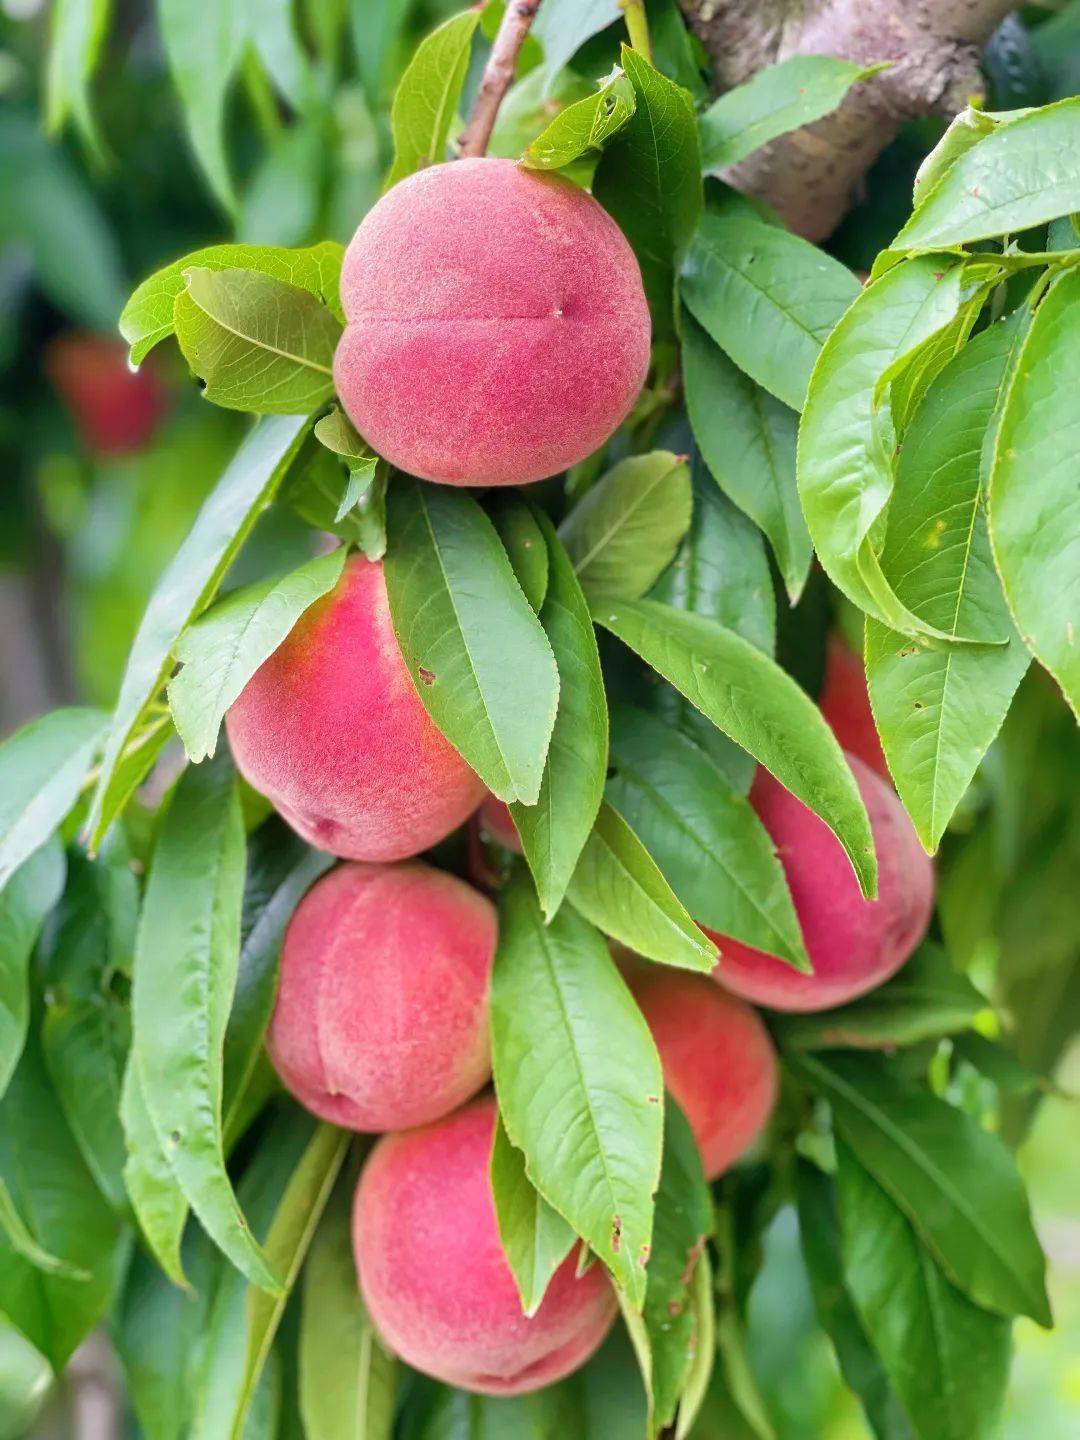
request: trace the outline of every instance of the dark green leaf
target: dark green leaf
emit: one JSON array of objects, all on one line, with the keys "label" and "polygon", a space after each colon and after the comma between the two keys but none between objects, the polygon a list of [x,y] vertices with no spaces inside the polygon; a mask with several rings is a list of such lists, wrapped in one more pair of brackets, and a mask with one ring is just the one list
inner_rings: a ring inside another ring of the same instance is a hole
[{"label": "dark green leaf", "polygon": [[355,473],[340,463],[325,446],[315,445],[305,452],[290,475],[283,497],[310,525],[338,536],[344,542],[358,546],[369,560],[381,560],[386,548],[386,520],[387,466],[376,463],[370,474],[367,462],[360,461]]},{"label": "dark green leaf", "polygon": [[6,1182],[0,1178],[0,1230],[5,1236],[13,1251],[37,1270],[64,1278],[85,1282],[91,1278],[89,1271],[51,1254],[40,1245],[17,1210]]},{"label": "dark green leaf", "polygon": [[475,499],[460,491],[401,478],[389,493],[390,546],[385,561],[387,592],[395,633],[416,690],[434,722],[498,797],[534,805],[538,798],[558,700],[560,676],[544,631],[518,584],[497,533]]},{"label": "dark green leaf", "polygon": [[659,1178],[663,1121],[661,1068],[648,1029],[598,933],[567,906],[546,926],[526,871],[519,866],[500,896],[500,933],[492,980],[493,1067],[500,1109],[510,1142],[525,1154],[528,1177],[545,1198],[589,1244],[625,1290],[632,1308],[639,1309],[645,1298],[645,1266],[652,1232],[653,1196]]},{"label": "dark green leaf", "polygon": [[572,163],[590,151],[602,149],[607,141],[628,122],[636,107],[635,87],[617,66],[600,84],[596,93],[570,105],[560,112],[528,146],[520,161],[526,167],[541,170],[557,170]]},{"label": "dark green leaf", "polygon": [[553,80],[586,41],[618,20],[621,13],[619,0],[545,0],[538,10],[532,33],[543,47],[542,73],[549,91]]},{"label": "dark green leaf", "polygon": [[470,9],[444,22],[423,40],[413,54],[394,95],[391,116],[395,155],[393,165],[387,180],[387,188],[421,168],[444,160],[447,141],[467,72],[472,40],[481,15],[474,9]]},{"label": "dark green leaf", "polygon": [[53,840],[40,847],[8,881],[0,894],[0,1097],[4,1094],[17,1064],[26,1038],[30,1008],[28,969],[31,955],[46,918],[61,897],[66,869],[64,853],[59,841]]},{"label": "dark green leaf", "polygon": [[534,611],[540,614],[548,589],[550,564],[545,536],[534,511],[519,493],[512,491],[497,494],[489,506],[489,513],[506,551],[516,578]]},{"label": "dark green leaf", "polygon": [[433,1391],[414,1393],[415,1404],[404,1413],[400,1440],[586,1440],[579,1393],[573,1383],[548,1386],[536,1392],[511,1397],[495,1397],[439,1386]]},{"label": "dark green leaf", "polygon": [[523,1312],[530,1317],[538,1309],[552,1275],[568,1255],[576,1239],[574,1232],[558,1212],[547,1203],[527,1177],[525,1156],[511,1144],[500,1115],[497,1121],[491,1160],[491,1184],[501,1244],[519,1292]]},{"label": "dark green leaf", "polygon": [[247,31],[246,7],[238,0],[158,0],[158,17],[166,55],[183,108],[186,125],[194,152],[216,197],[231,214],[236,208],[236,198],[225,148],[224,125],[226,98],[232,79],[242,57]]}]

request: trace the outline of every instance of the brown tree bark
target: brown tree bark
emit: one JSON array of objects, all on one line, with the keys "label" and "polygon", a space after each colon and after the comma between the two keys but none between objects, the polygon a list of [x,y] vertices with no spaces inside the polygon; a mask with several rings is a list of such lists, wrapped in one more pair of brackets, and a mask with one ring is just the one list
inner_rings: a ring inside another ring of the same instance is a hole
[{"label": "brown tree bark", "polygon": [[983,46],[1015,4],[1015,0],[679,0],[683,10],[710,55],[720,91],[743,82],[760,69],[796,54],[826,54],[864,64],[892,61],[891,68],[852,90],[839,108],[824,119],[781,138],[734,167],[724,176],[736,187],[769,203],[794,230],[815,241],[829,235],[846,211],[866,170],[906,121],[931,113],[953,114],[983,89],[978,60]]}]

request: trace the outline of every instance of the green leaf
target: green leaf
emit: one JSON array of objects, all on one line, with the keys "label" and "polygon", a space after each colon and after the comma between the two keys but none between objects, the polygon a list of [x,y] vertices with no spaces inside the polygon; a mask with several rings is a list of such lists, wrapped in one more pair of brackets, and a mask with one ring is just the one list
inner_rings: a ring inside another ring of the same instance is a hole
[{"label": "green leaf", "polygon": [[500,895],[500,932],[492,979],[492,1035],[494,1076],[501,1114],[511,1143],[525,1154],[528,1177],[543,1196],[588,1243],[626,1292],[631,1306],[639,1310],[644,1300],[655,1191],[659,1179],[663,1122],[661,1067],[647,1027],[599,934],[567,906],[546,926],[527,873],[519,865]]},{"label": "green leaf", "polygon": [[370,451],[340,408],[335,405],[332,410],[316,422],[313,431],[316,440],[345,461],[349,476],[349,480],[334,517],[335,523],[339,523],[360,503],[375,479],[379,459]]},{"label": "green leaf", "polygon": [[506,551],[516,578],[534,611],[540,614],[548,589],[550,566],[546,537],[534,511],[526,500],[516,491],[496,493],[489,505],[489,514]]},{"label": "green leaf", "polygon": [[264,1248],[267,1259],[284,1280],[284,1290],[274,1297],[259,1289],[250,1288],[247,1300],[247,1345],[243,1376],[232,1419],[230,1440],[243,1440],[246,1422],[284,1310],[342,1166],[351,1138],[349,1133],[323,1123],[316,1130],[289,1180],[265,1237]]},{"label": "green leaf", "polygon": [[123,1080],[119,1113],[127,1150],[124,1177],[125,1187],[141,1231],[158,1264],[176,1287],[187,1288],[181,1255],[181,1243],[189,1210],[188,1202],[169,1161],[149,1113],[133,1053],[130,1053]]},{"label": "green leaf", "polygon": [[620,0],[548,0],[539,7],[531,34],[542,44],[544,57],[541,68],[549,89],[554,80],[585,42],[620,19]]},{"label": "green leaf", "polygon": [[[942,632],[971,635],[983,632],[1010,634],[1012,626],[993,567],[980,495],[980,465],[985,436],[1017,338],[1013,321],[995,325],[969,342],[933,383],[904,440],[880,559],[882,571],[901,603]],[[926,850],[933,852],[988,747],[996,735],[1028,665],[1028,656],[1014,631],[1006,646],[924,649],[872,619],[866,625],[866,676],[875,719],[894,781]]]},{"label": "green leaf", "polygon": [[935,943],[925,940],[892,980],[856,1001],[818,1014],[774,1016],[776,1030],[784,1047],[823,1049],[839,1047],[870,1048],[887,1050],[969,1030],[979,1016],[988,1010],[988,1000],[965,976],[954,970],[947,955]]},{"label": "green leaf", "polygon": [[919,1242],[908,1219],[842,1143],[837,1151],[844,1277],[862,1323],[891,1382],[919,1433],[947,1440],[986,1440],[997,1433],[1008,1376],[1011,1348],[1009,1322],[978,1307],[949,1283]]},{"label": "green leaf", "polygon": [[175,300],[174,321],[178,343],[192,371],[204,382],[203,395],[217,405],[259,414],[310,414],[333,394],[332,360],[342,327],[328,307],[308,291],[253,270],[190,268],[185,271],[186,285]]},{"label": "green leaf", "polygon": [[603,803],[570,882],[568,898],[584,917],[607,935],[647,958],[682,968],[709,973],[717,962],[718,952],[682,906],[661,871],[631,827],[611,805]]},{"label": "green leaf", "polygon": [[242,56],[247,27],[247,8],[242,0],[157,0],[158,21],[170,70],[183,107],[185,123],[194,152],[216,198],[231,215],[236,212],[236,198],[225,148],[224,122],[227,93]]},{"label": "green leaf", "polygon": [[1075,713],[1080,714],[1080,584],[1080,500],[1069,460],[1072,413],[1062,409],[1063,398],[1080,372],[1080,344],[1074,323],[1080,277],[1070,272],[1053,285],[1034,316],[1012,373],[991,458],[989,481],[989,532],[996,564],[1016,626],[1039,662],[1054,676]]},{"label": "green leaf", "polygon": [[893,242],[892,250],[938,249],[1029,229],[1080,208],[1080,99],[1072,98],[1029,112],[989,132],[955,158],[944,173],[921,194],[915,212]]},{"label": "green leaf", "polygon": [[637,102],[633,115],[605,149],[594,180],[593,193],[621,227],[639,259],[657,338],[667,338],[673,334],[673,300],[677,266],[698,222],[703,201],[697,124],[691,94],[656,71],[640,54],[623,45],[621,63],[634,88]]},{"label": "green leaf", "polygon": [[77,800],[104,734],[105,718],[101,711],[85,708],[58,709],[28,723],[0,746],[0,891],[6,886],[15,872],[58,829]]},{"label": "green leaf", "polygon": [[69,116],[73,118],[82,137],[92,151],[100,157],[101,147],[90,104],[89,85],[100,58],[111,15],[111,0],[58,0],[52,11],[52,24],[47,81],[46,127],[50,134],[57,134],[62,130]]},{"label": "green leaf", "polygon": [[875,896],[877,867],[869,821],[852,776],[834,736],[805,692],[773,661],[732,631],[701,616],[680,613],[651,600],[599,606],[594,618],[637,653],[726,734],[744,748],[831,828],[848,854],[865,896]]},{"label": "green leaf", "polygon": [[825,340],[861,289],[853,273],[815,246],[780,227],[748,215],[705,210],[682,265],[680,294],[697,321],[744,372],[792,409],[802,410],[812,370]]},{"label": "green leaf", "polygon": [[999,1138],[983,1129],[973,1117],[895,1075],[876,1057],[837,1052],[822,1056],[788,1054],[787,1063],[794,1073],[823,1091],[831,1103],[837,1130],[861,1163],[909,1218],[918,1234],[950,1279],[982,1307],[1005,1315],[1026,1314],[1046,1327],[1052,1322],[1045,1289],[1045,1260],[1033,1228],[1026,1195],[1012,1158]]},{"label": "green leaf", "polygon": [[400,478],[390,490],[388,507],[391,542],[384,562],[390,611],[396,636],[417,693],[436,724],[499,799],[537,803],[559,695],[559,678],[551,648],[541,626],[517,582],[496,531],[475,500],[467,493]]},{"label": "green leaf", "polygon": [[0,1122],[0,1180],[17,1215],[38,1249],[65,1262],[63,1272],[45,1270],[21,1254],[4,1227],[0,1227],[0,1311],[48,1360],[57,1374],[63,1369],[74,1350],[105,1313],[122,1269],[126,1250],[117,1221],[87,1170],[50,1086],[35,1034],[30,1035],[9,1087]]},{"label": "green leaf", "polygon": [[585,596],[592,603],[609,600],[636,600],[646,592],[670,562],[691,521],[692,493],[686,457],[660,450],[622,460],[587,491],[559,527],[559,536],[570,557]]},{"label": "green leaf", "polygon": [[622,705],[616,709],[608,796],[638,834],[682,904],[699,924],[787,961],[804,972],[810,967],[783,870],[770,838],[747,799],[733,790],[711,760],[681,731],[633,707]]},{"label": "green leaf", "polygon": [[694,434],[706,463],[719,488],[764,532],[772,548],[792,604],[799,599],[812,561],[812,544],[799,500],[796,478],[797,415],[737,367],[688,312],[682,316],[682,358],[687,406]]},{"label": "green leaf", "polygon": [[282,498],[314,528],[328,531],[349,544],[358,546],[369,560],[381,560],[386,548],[386,518],[387,466],[379,464],[373,456],[357,460],[355,470],[350,469],[347,457],[344,467],[324,444],[308,446],[290,476]]},{"label": "green leaf", "polygon": [[700,117],[703,170],[713,174],[743,159],[781,135],[818,120],[838,107],[851,87],[879,72],[885,65],[864,67],[827,55],[796,55],[758,72],[752,79],[720,96]]},{"label": "green leaf", "polygon": [[391,123],[394,145],[394,161],[386,183],[387,189],[420,168],[444,161],[447,141],[467,72],[473,37],[480,18],[479,11],[471,9],[450,18],[433,31],[419,44],[401,78],[392,103]]},{"label": "green leaf", "polygon": [[417,1388],[403,1414],[401,1440],[586,1440],[586,1419],[583,1413],[580,1390],[571,1382],[547,1386],[535,1392],[511,1396],[491,1396],[440,1386],[424,1391]]},{"label": "green leaf", "polygon": [[306,609],[332,590],[340,578],[348,551],[345,546],[307,562],[288,574],[257,583],[227,596],[180,635],[173,652],[183,668],[169,681],[168,696],[173,718],[190,760],[196,763],[214,754],[222,718],[263,662],[280,646]]},{"label": "green leaf", "polygon": [[300,1404],[306,1440],[390,1440],[394,1418],[398,1362],[379,1342],[356,1282],[350,1222],[354,1187],[350,1173],[340,1179],[319,1225],[305,1266],[299,1345],[299,1376]]},{"label": "green leaf", "polygon": [[563,109],[527,147],[519,162],[528,168],[543,170],[557,170],[572,163],[592,150],[601,150],[609,139],[628,122],[636,107],[634,86],[623,71],[617,67],[600,83],[597,92]]},{"label": "green leaf", "polygon": [[137,365],[156,344],[173,333],[175,300],[185,286],[185,272],[192,268],[215,270],[242,269],[256,271],[289,285],[301,288],[325,302],[340,321],[344,319],[339,296],[339,279],[344,247],[336,242],[325,241],[309,248],[291,250],[278,247],[240,244],[225,244],[201,248],[155,272],[136,288],[124,308],[119,321],[120,331],[131,347],[130,360]]},{"label": "green leaf", "polygon": [[523,1314],[533,1316],[539,1307],[551,1278],[570,1252],[577,1237],[561,1215],[548,1204],[528,1178],[524,1154],[512,1146],[500,1115],[497,1120],[490,1169],[492,1193],[501,1244],[519,1292]]},{"label": "green leaf", "polygon": [[299,445],[306,425],[302,419],[276,416],[255,425],[201,509],[193,527],[162,576],[148,604],[131,649],[106,744],[87,827],[91,843],[97,845],[138,781],[123,773],[121,763],[124,752],[146,720],[148,708],[172,671],[172,649],[186,625],[210,603],[225,573],[256,520],[269,503]]},{"label": "green leaf", "polygon": [[533,806],[513,803],[511,811],[545,916],[550,919],[561,904],[579,856],[591,830],[602,799],[608,754],[608,714],[604,682],[591,614],[568,557],[546,515],[538,510],[533,512],[545,542],[549,568],[548,587],[540,618],[556,660],[560,681],[558,705],[537,803]]},{"label": "green leaf", "polygon": [[54,840],[40,847],[7,882],[0,894],[0,1097],[6,1092],[26,1039],[30,1010],[29,969],[31,955],[46,919],[60,898],[64,885],[66,869],[64,853],[58,841]]},{"label": "green leaf", "polygon": [[258,1245],[236,1201],[224,1162],[222,1122],[222,1057],[225,1029],[237,977],[244,859],[243,823],[232,768],[225,758],[186,770],[181,778],[159,834],[148,879],[138,936],[133,991],[133,1051],[137,1075],[155,1134],[183,1192],[212,1239],[252,1282],[277,1294],[280,1280]]},{"label": "green leaf", "polygon": [[74,1265],[51,1254],[39,1245],[16,1208],[6,1182],[0,1178],[0,1232],[5,1236],[13,1251],[37,1270],[69,1279],[85,1282],[92,1278],[89,1271]]},{"label": "green leaf", "polygon": [[952,321],[963,303],[963,267],[940,257],[925,257],[899,264],[864,289],[826,342],[814,371],[800,428],[798,458],[799,494],[819,559],[831,579],[860,609],[907,635],[936,635],[934,628],[902,606],[883,576],[874,546],[874,525],[892,495],[897,437],[886,397],[889,380],[901,363]]}]

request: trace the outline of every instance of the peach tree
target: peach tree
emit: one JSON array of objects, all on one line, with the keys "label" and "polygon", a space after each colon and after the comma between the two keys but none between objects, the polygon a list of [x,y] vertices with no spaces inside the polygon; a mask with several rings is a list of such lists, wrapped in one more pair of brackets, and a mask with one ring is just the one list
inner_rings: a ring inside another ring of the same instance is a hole
[{"label": "peach tree", "polygon": [[[906,52],[881,0],[857,45],[830,3],[776,51],[722,4],[494,0],[450,17],[411,43],[386,118],[386,186],[350,213],[354,239],[292,247],[231,240],[179,256],[140,283],[119,318],[133,365],[174,342],[207,402],[253,418],[146,606],[112,711],[67,707],[34,720],[0,747],[0,1314],[59,1376],[86,1335],[107,1321],[137,1424],[148,1439],[305,1436],[310,1440],[774,1436],[746,1331],[765,1235],[781,1211],[797,1214],[803,1274],[843,1377],[879,1440],[980,1440],[998,1433],[1016,1316],[1051,1325],[1043,1255],[1013,1153],[1068,1033],[1078,977],[1075,912],[1043,934],[1048,908],[1067,912],[1078,859],[1074,713],[1080,705],[1080,505],[1072,440],[1080,355],[1080,99],[985,110],[968,72],[1003,7],[941,4]],[[195,154],[226,211],[237,200],[223,124],[225,93],[242,65],[277,123],[335,85],[314,7],[296,30],[288,6],[162,3],[160,29]],[[835,228],[856,182],[902,121],[928,112],[927,86],[949,115],[924,144],[913,193],[872,255],[854,257]],[[50,116],[97,143],[86,91],[105,33],[74,5],[56,18]],[[237,570],[256,524],[270,511],[300,517],[311,558],[283,574]],[[357,7],[356,64],[378,67],[376,20]]]}]

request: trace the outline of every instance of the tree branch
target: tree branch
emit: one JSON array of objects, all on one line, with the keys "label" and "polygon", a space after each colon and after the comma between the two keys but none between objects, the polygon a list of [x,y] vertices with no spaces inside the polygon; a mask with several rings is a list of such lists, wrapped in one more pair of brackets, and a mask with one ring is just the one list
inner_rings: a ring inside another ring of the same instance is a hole
[{"label": "tree branch", "polygon": [[679,0],[687,18],[709,52],[721,91],[746,80],[760,69],[795,54],[828,54],[864,65],[883,60],[893,61],[891,68],[852,90],[838,109],[824,119],[781,138],[734,167],[724,176],[737,188],[765,200],[798,232],[814,240],[826,237],[842,217],[867,169],[906,121],[932,112],[952,114],[983,89],[978,60],[983,46],[1015,4],[1015,0]]},{"label": "tree branch", "polygon": [[461,157],[478,157],[485,155],[501,102],[514,77],[519,53],[539,8],[540,0],[509,0],[491,48],[469,120],[459,139],[459,152]]}]

